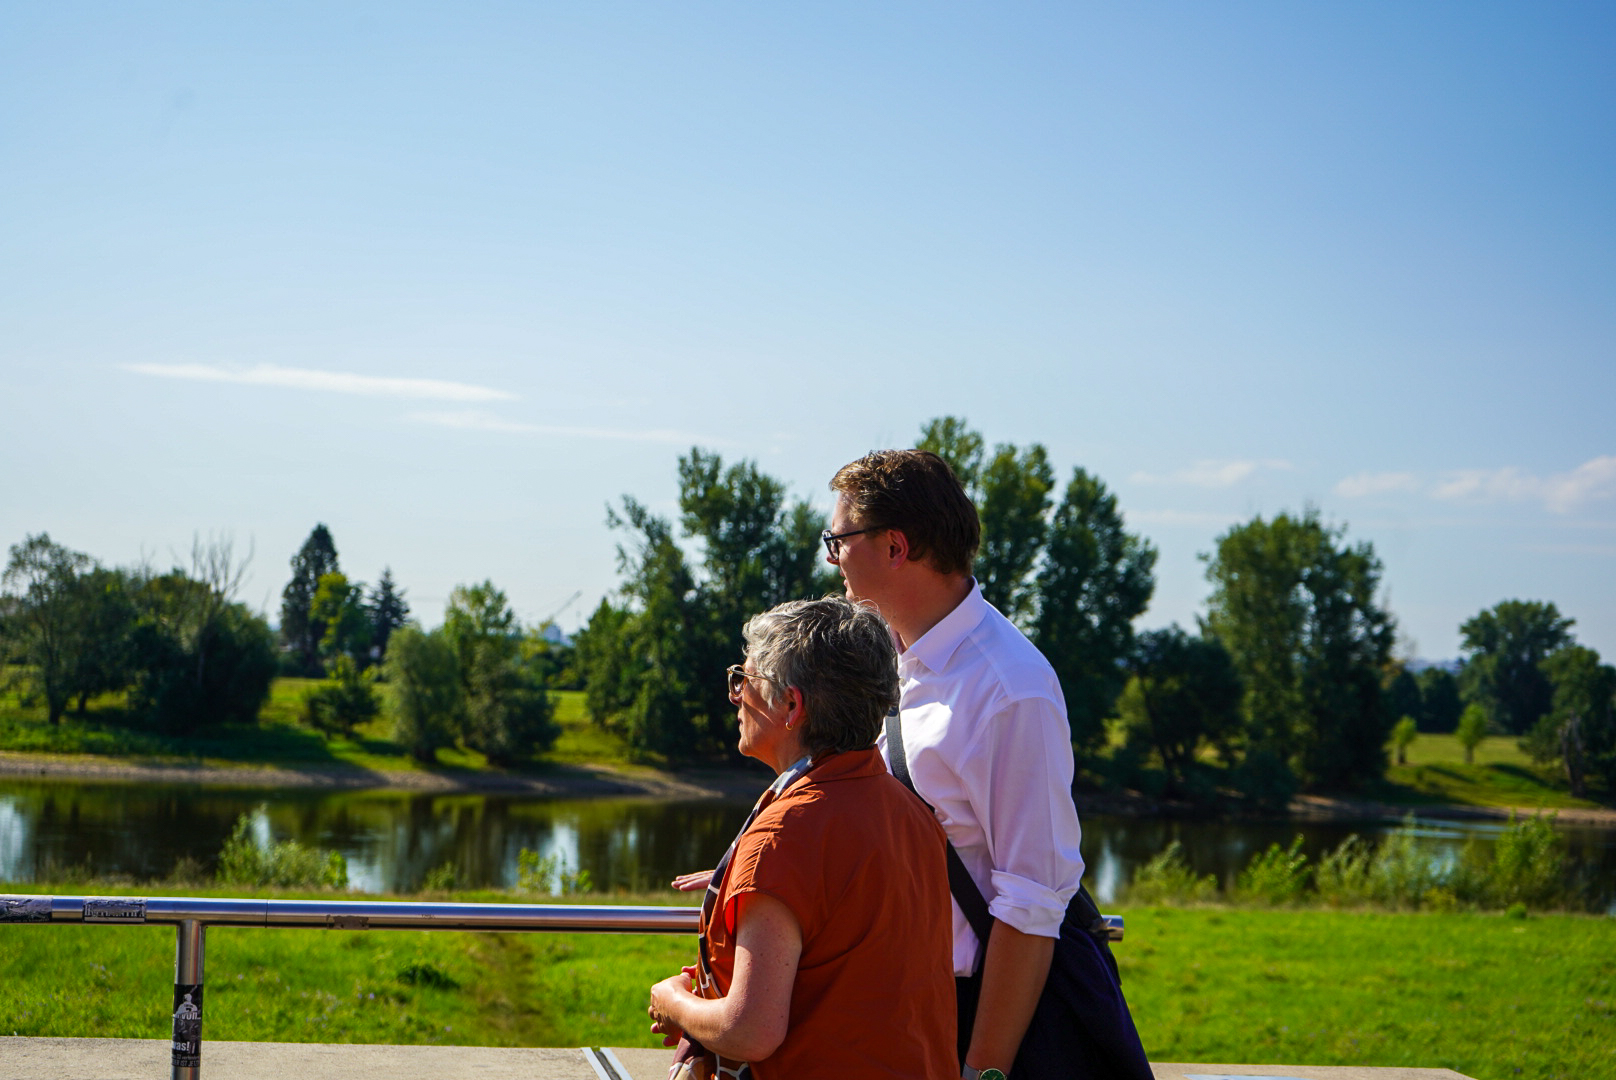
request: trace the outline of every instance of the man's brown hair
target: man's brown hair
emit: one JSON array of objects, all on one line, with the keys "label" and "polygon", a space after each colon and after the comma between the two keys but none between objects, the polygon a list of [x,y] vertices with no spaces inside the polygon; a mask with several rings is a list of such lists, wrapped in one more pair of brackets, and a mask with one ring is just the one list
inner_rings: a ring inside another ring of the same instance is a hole
[{"label": "man's brown hair", "polygon": [[877,450],[840,468],[830,483],[831,490],[845,495],[855,525],[900,530],[908,540],[911,557],[924,561],[941,574],[968,575],[981,540],[978,512],[947,462],[929,450]]}]

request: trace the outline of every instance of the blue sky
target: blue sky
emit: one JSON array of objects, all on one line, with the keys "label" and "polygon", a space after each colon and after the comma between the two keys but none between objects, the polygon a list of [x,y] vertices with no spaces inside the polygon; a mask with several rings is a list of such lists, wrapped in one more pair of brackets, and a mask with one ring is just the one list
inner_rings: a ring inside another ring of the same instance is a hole
[{"label": "blue sky", "polygon": [[115,564],[187,550],[194,534],[227,534],[255,556],[243,598],[274,613],[290,556],[316,520],[331,526],[349,574],[370,581],[388,564],[429,624],[454,583],[493,578],[531,621],[584,591],[560,622],[570,628],[617,579],[604,505],[627,492],[671,512],[676,456],[694,443],[757,462],[823,506],[834,468],[872,447],[910,443],[927,417],[962,414],[991,441],[1044,442],[1064,477],[1079,464],[1101,475],[1161,554],[1157,598],[1141,624],[1191,623],[1207,592],[1199,556],[1234,522],[1310,505],[1376,547],[1409,653],[1455,656],[1459,621],[1509,596],[1556,601],[1585,642],[1616,656],[1616,78],[1616,14],[1598,4],[680,5],[20,4],[0,8],[0,541],[39,531]]}]

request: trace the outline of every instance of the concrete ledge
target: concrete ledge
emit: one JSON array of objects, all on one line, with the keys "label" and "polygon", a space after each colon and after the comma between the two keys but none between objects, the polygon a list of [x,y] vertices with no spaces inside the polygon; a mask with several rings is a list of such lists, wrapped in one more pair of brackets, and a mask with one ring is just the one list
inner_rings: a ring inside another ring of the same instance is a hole
[{"label": "concrete ledge", "polygon": [[[574,1048],[516,1048],[224,1042],[203,1042],[203,1074],[221,1080],[405,1080],[600,1080],[602,1075],[585,1050]],[[166,1040],[0,1037],[0,1080],[161,1080],[169,1075],[170,1043]],[[1460,1074],[1446,1069],[1152,1063],[1156,1080],[1187,1080],[1204,1077],[1226,1080],[1468,1080]],[[627,1075],[620,1080],[665,1080],[672,1052],[659,1049],[613,1048],[608,1060]]]}]

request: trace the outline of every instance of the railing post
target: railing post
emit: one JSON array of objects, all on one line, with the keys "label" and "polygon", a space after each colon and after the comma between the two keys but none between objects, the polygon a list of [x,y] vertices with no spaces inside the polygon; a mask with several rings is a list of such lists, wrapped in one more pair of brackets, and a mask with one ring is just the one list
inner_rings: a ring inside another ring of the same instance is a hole
[{"label": "railing post", "polygon": [[177,945],[175,975],[172,1048],[172,1080],[200,1080],[200,1063],[204,970],[204,926],[198,919],[184,919],[177,926]]}]

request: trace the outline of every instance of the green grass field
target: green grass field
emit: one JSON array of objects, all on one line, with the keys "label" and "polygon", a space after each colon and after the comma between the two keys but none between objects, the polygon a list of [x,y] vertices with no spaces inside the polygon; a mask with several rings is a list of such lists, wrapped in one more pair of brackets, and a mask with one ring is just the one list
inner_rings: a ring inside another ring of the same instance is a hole
[{"label": "green grass field", "polygon": [[[1616,919],[1563,915],[1510,919],[1494,915],[1269,911],[1211,908],[1127,908],[1128,939],[1117,948],[1124,984],[1148,1051],[1154,1060],[1249,1063],[1401,1065],[1450,1068],[1481,1080],[1606,1076],[1616,1055]],[[213,928],[207,932],[208,1039],[493,1045],[655,1045],[643,1013],[646,988],[692,958],[690,940],[646,935],[486,935],[453,933],[292,931]],[[173,932],[165,928],[0,926],[0,1034],[164,1038],[172,977]],[[633,902],[675,903],[671,893]],[[466,894],[458,899],[504,899],[493,894]]]},{"label": "green grass field", "polygon": [[[181,760],[218,765],[344,765],[374,770],[407,771],[422,767],[391,739],[391,721],[384,716],[358,728],[353,738],[326,739],[300,722],[303,696],[320,680],[277,677],[257,725],[225,725],[197,736],[173,737],[129,725],[123,695],[108,695],[92,700],[85,716],[70,712],[59,726],[47,723],[42,706],[21,704],[15,693],[0,694],[0,750],[66,755],[88,754],[157,762]],[[627,764],[632,758],[623,738],[589,723],[581,691],[553,691],[561,734],[556,743],[536,764]],[[477,771],[489,768],[485,758],[475,751],[458,746],[438,751],[439,767]]]},{"label": "green grass field", "polygon": [[1535,764],[1513,737],[1489,736],[1475,751],[1473,764],[1465,765],[1463,748],[1455,735],[1420,734],[1407,751],[1407,765],[1392,765],[1375,797],[1406,804],[1452,803],[1488,806],[1516,806],[1537,808],[1596,807],[1600,803],[1572,797],[1560,770]]}]

